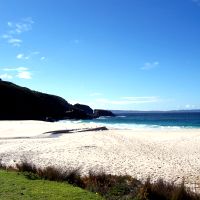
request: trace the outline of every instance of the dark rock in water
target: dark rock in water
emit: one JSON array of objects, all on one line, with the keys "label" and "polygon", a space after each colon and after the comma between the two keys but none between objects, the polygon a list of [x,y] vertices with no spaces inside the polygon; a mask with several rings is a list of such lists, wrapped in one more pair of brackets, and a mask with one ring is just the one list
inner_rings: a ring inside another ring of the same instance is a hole
[{"label": "dark rock in water", "polygon": [[34,91],[24,87],[21,87],[10,82],[0,81],[0,120],[35,120],[54,121],[66,118],[84,119],[88,119],[88,115],[83,111],[75,108],[65,100],[58,96],[43,93]]},{"label": "dark rock in water", "polygon": [[93,109],[91,109],[88,105],[78,104],[78,103],[74,105],[74,108],[76,108],[83,111],[89,115],[93,115]]},{"label": "dark rock in water", "polygon": [[73,107],[71,110],[66,112],[64,118],[65,119],[91,119],[94,118],[90,115],[89,115],[84,111],[77,108]]},{"label": "dark rock in water", "polygon": [[109,110],[95,109],[94,112],[94,117],[108,116],[115,116],[115,114],[114,114],[110,111]]}]

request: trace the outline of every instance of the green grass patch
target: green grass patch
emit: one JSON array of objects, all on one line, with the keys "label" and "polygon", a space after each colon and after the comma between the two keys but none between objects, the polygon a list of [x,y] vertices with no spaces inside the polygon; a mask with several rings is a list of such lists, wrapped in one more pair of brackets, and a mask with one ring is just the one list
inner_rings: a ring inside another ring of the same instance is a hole
[{"label": "green grass patch", "polygon": [[103,198],[96,194],[89,192],[78,187],[75,187],[69,184],[53,181],[43,180],[37,179],[33,180],[29,179],[26,178],[23,173],[6,171],[7,170],[0,170],[0,199],[3,200],[25,200],[29,200],[33,199],[42,200],[44,199],[49,200],[61,200],[65,199],[70,200],[102,200]]}]

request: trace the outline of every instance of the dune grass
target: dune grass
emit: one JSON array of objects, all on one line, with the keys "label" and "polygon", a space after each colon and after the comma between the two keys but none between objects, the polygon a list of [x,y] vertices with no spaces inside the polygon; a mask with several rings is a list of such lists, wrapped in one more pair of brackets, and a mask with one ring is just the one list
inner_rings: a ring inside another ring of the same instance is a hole
[{"label": "dune grass", "polygon": [[90,200],[88,199],[95,200],[102,200],[103,198],[98,195],[94,193],[89,192],[78,187],[73,186],[69,184],[60,182],[37,179],[36,177],[31,180],[26,178],[23,173],[7,171],[5,170],[0,170],[0,199],[3,200],[36,200],[34,199],[41,200]]}]

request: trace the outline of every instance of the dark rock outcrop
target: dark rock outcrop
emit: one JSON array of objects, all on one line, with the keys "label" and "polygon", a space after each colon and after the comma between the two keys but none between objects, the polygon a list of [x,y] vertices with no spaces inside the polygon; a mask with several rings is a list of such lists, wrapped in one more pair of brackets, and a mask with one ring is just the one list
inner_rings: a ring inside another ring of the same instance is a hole
[{"label": "dark rock outcrop", "polygon": [[106,116],[110,116],[114,117],[116,115],[114,114],[110,111],[109,110],[95,109],[94,112],[94,117],[98,118],[96,117]]},{"label": "dark rock outcrop", "polygon": [[61,97],[34,91],[24,87],[21,87],[10,82],[2,81],[1,79],[0,84],[0,120],[41,120],[54,121],[62,119],[88,119],[89,117],[85,112],[74,107]]},{"label": "dark rock outcrop", "polygon": [[93,119],[93,116],[89,115],[84,111],[77,108],[73,107],[71,110],[66,112],[65,115],[64,119],[77,119],[75,120],[82,119]]},{"label": "dark rock outcrop", "polygon": [[92,117],[93,113],[93,109],[91,109],[88,105],[78,104],[78,103],[74,105],[74,108],[76,108],[83,111],[89,115],[91,115]]}]

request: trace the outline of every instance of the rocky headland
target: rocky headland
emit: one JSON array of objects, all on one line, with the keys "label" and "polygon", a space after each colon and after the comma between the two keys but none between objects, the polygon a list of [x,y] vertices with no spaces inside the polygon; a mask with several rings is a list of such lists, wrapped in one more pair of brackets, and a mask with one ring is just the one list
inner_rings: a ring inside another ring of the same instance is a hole
[{"label": "rocky headland", "polygon": [[94,110],[87,105],[77,104],[73,105],[69,103],[64,99],[58,96],[44,93],[35,91],[28,88],[19,86],[10,82],[0,80],[0,120],[36,120],[51,121],[55,121],[65,119],[91,119],[102,116],[114,116],[112,112],[108,111],[107,112],[99,110]]}]

